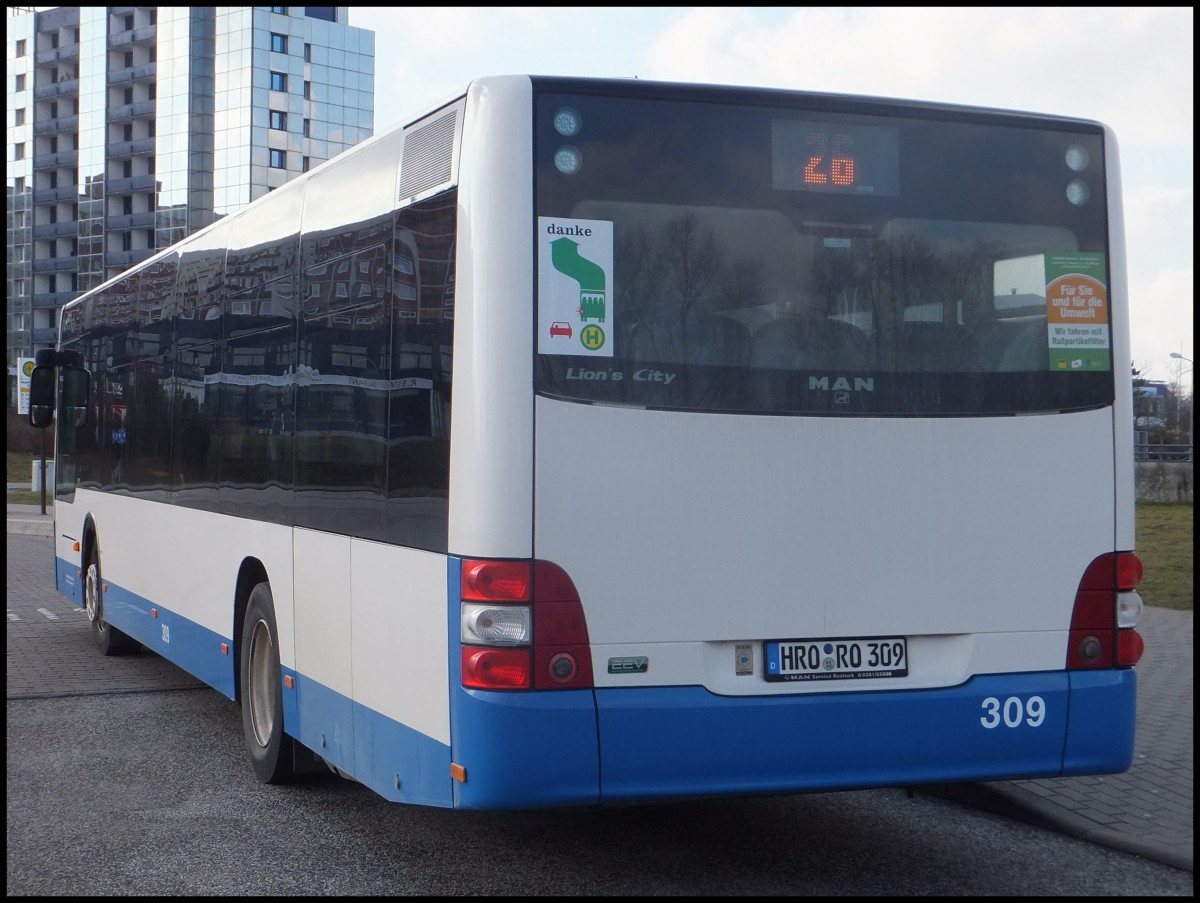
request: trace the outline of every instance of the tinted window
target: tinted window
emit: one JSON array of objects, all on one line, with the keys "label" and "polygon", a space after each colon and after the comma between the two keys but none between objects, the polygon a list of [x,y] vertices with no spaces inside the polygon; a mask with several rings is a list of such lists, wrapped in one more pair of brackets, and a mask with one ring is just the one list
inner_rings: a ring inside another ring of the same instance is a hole
[{"label": "tinted window", "polygon": [[556,397],[680,409],[809,414],[983,414],[1087,408],[1112,401],[1113,383],[1106,291],[1108,283],[1102,132],[1097,126],[982,114],[906,118],[826,98],[799,105],[795,95],[777,94],[771,106],[686,102],[675,93],[659,101],[545,93],[536,102],[539,392]]}]

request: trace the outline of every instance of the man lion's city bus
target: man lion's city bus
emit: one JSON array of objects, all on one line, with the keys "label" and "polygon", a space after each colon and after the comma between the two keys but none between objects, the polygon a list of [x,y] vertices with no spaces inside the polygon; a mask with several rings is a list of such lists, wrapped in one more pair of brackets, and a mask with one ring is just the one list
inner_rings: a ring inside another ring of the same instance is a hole
[{"label": "man lion's city bus", "polygon": [[465,809],[507,809],[1124,772],[1132,762],[1141,604],[1134,541],[1132,401],[1121,189],[1115,135],[1103,124],[1073,118],[864,97],[626,80],[507,76],[476,79],[460,97],[348,151],[81,296],[63,310],[58,347],[41,352],[31,391],[31,420],[56,425],[55,548],[58,589],[86,612],[104,655],[149,648],[239,704],[256,778],[275,784],[317,768],[355,779],[391,801]]}]

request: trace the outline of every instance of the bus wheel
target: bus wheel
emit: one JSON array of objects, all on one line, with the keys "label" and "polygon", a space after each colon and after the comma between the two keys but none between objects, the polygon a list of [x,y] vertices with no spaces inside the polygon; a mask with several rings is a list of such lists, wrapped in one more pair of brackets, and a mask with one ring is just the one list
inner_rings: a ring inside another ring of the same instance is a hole
[{"label": "bus wheel", "polygon": [[105,619],[103,598],[104,592],[100,568],[98,544],[94,543],[89,553],[85,572],[84,593],[85,610],[92,627],[93,640],[104,656],[126,655],[138,650],[141,644],[124,633],[108,624]]},{"label": "bus wheel", "polygon": [[258,780],[267,784],[285,783],[295,778],[295,740],[284,733],[280,662],[272,593],[266,582],[256,585],[250,594],[240,642],[240,675],[242,720],[246,743]]}]

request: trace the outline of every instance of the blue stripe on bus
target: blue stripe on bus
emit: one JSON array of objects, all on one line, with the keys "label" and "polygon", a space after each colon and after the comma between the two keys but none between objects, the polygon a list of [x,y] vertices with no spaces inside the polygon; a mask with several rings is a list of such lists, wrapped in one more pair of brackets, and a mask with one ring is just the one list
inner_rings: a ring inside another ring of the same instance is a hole
[{"label": "blue stripe on bus", "polygon": [[[480,809],[588,805],[704,795],[794,792],[937,782],[1039,778],[1124,772],[1132,763],[1137,681],[1134,669],[978,676],[958,687],[938,689],[745,697],[717,696],[700,687],[636,688],[511,693],[462,689],[459,676],[457,605],[450,604],[450,747],[368,708],[289,668],[296,688],[285,693],[285,725],[304,744],[389,800],[445,807]],[[111,624],[232,699],[236,662],[229,639],[109,582],[105,605]],[[1030,700],[1036,696],[1044,703],[1044,718],[1035,726]],[[467,770],[465,783],[449,779],[451,761]],[[457,595],[458,562],[451,558],[447,577]]]},{"label": "blue stripe on bus", "polygon": [[[290,735],[388,800],[444,807],[452,806],[449,746],[368,708],[290,668],[282,668],[283,675],[293,677],[294,689],[284,689],[284,723]],[[107,622],[231,699],[236,699],[236,661],[234,642],[161,605],[152,602],[107,579],[104,603]],[[73,575],[77,569],[58,558],[58,573]],[[73,601],[82,608],[82,595]]]},{"label": "blue stripe on bus", "polygon": [[[597,694],[603,750],[603,801],[609,802],[710,793],[743,794],[905,785],[918,783],[1032,778],[1082,773],[1119,773],[1131,765],[1136,701],[1136,676],[1133,670],[1086,672],[1049,672],[975,677],[959,687],[927,690],[826,694],[802,697],[718,697],[700,688],[599,690]],[[1045,703],[1045,718],[1038,727],[1029,724],[1029,700],[1036,695]],[[982,724],[991,710],[990,698],[996,700],[999,724],[989,729]],[[1085,758],[1075,753],[1078,749],[1092,750]]]},{"label": "blue stripe on bus", "polygon": [[598,744],[594,694],[588,690],[525,692],[503,692],[468,690],[460,688],[451,696],[451,732],[454,762],[466,768],[466,781],[455,784],[455,808],[482,809],[593,805],[600,802],[601,757]]},{"label": "blue stripe on bus", "polygon": [[[150,601],[105,578],[106,590],[103,603],[106,622],[231,699],[235,699],[235,676],[237,665],[231,640],[159,604]],[[84,602],[81,589],[78,598],[68,597],[76,605],[83,607]],[[59,574],[63,573],[65,563],[59,558]],[[69,566],[72,576],[77,569]]]},{"label": "blue stripe on bus", "polygon": [[[598,733],[591,716],[591,692],[508,693],[460,691],[452,695],[454,760],[467,769],[467,782],[456,787],[455,807],[476,808],[603,804],[706,795],[802,792],[959,781],[1017,779],[1125,771],[1131,763],[1136,697],[1134,670],[980,676],[954,688],[766,697],[723,697],[697,687],[596,690]],[[1042,701],[1044,717],[1037,723],[1035,696]]]},{"label": "blue stripe on bus", "polygon": [[600,798],[600,759],[594,693],[590,690],[496,692],[463,688],[461,681],[460,635],[461,557],[449,556],[447,571],[450,705],[450,728],[453,762],[465,768],[467,780],[454,783],[454,807],[469,809],[528,808],[597,804]]},{"label": "blue stripe on bus", "polygon": [[85,604],[83,596],[83,587],[84,581],[80,575],[79,566],[61,558],[56,558],[56,589],[77,607],[83,608]]},{"label": "blue stripe on bus", "polygon": [[1071,706],[1062,775],[1090,775],[1122,772],[1132,764],[1135,738],[1136,707],[1136,672],[1133,668],[1120,670],[1076,671],[1069,672]]},{"label": "blue stripe on bus", "polygon": [[360,704],[316,681],[285,667],[284,674],[294,676],[295,691],[284,690],[284,719],[290,733],[311,750],[390,801],[449,808],[452,804],[449,746]]}]

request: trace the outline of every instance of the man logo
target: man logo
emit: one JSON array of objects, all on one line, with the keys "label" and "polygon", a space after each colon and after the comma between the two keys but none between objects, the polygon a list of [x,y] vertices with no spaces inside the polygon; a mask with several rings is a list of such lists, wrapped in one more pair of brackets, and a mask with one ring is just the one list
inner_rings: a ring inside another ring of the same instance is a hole
[{"label": "man logo", "polygon": [[813,391],[827,391],[832,390],[836,392],[873,392],[875,388],[873,377],[852,377],[854,383],[851,383],[851,378],[840,376],[833,377],[832,384],[829,376],[809,376],[808,388]]}]

